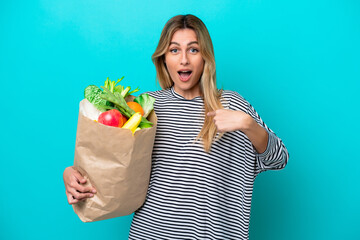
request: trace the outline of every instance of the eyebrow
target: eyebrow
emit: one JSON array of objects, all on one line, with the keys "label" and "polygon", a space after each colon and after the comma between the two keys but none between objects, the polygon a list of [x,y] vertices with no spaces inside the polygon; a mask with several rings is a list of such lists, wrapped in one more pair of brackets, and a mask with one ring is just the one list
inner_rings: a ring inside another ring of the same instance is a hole
[{"label": "eyebrow", "polygon": [[[198,44],[198,42],[197,41],[194,41],[190,42],[187,44],[188,46],[192,44]],[[180,44],[176,42],[170,42],[170,45],[173,44],[180,46]]]}]

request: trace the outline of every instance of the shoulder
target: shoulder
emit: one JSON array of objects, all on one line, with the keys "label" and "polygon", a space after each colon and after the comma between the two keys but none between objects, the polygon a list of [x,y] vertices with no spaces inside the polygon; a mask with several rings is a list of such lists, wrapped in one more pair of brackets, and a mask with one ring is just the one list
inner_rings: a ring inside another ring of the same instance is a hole
[{"label": "shoulder", "polygon": [[221,97],[228,103],[229,109],[234,110],[241,110],[245,112],[247,112],[249,108],[249,102],[241,95],[238,92],[230,90],[223,90],[222,93]]},{"label": "shoulder", "polygon": [[156,100],[169,99],[171,95],[171,93],[170,89],[164,89],[160,90],[154,91],[143,92],[145,93],[150,95],[150,96],[155,98]]}]

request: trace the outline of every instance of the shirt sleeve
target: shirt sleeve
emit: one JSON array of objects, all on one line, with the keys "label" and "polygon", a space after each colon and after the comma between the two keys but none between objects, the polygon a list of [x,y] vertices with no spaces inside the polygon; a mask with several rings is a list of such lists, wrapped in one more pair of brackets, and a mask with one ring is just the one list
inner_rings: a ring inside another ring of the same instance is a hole
[{"label": "shirt sleeve", "polygon": [[262,153],[257,153],[254,147],[254,151],[255,153],[257,166],[256,167],[258,172],[269,170],[276,170],[283,169],[287,163],[289,158],[289,154],[283,142],[264,122],[254,108],[249,102],[248,104],[248,114],[261,126],[267,131],[269,136],[266,150]]},{"label": "shirt sleeve", "polygon": [[237,105],[241,103],[242,106],[246,104],[245,111],[244,111],[244,107],[240,107],[240,105],[238,109],[243,111],[248,114],[261,126],[267,131],[269,136],[266,150],[262,153],[257,153],[255,148],[253,146],[253,150],[255,154],[256,162],[255,171],[256,169],[257,174],[264,171],[269,170],[276,170],[283,169],[286,165],[289,158],[289,154],[283,142],[264,122],[251,104],[244,99],[237,93],[235,91],[235,100],[236,101],[232,100],[232,105]]}]

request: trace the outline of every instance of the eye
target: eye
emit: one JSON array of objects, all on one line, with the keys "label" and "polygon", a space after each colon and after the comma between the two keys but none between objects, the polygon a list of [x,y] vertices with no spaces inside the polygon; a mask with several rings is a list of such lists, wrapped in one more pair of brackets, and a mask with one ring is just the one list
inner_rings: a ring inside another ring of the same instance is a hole
[{"label": "eye", "polygon": [[178,51],[178,49],[174,48],[169,50],[171,51],[169,52],[173,53],[177,53]]},{"label": "eye", "polygon": [[196,53],[200,51],[199,50],[195,48],[190,48],[190,50],[188,50],[192,53]]}]

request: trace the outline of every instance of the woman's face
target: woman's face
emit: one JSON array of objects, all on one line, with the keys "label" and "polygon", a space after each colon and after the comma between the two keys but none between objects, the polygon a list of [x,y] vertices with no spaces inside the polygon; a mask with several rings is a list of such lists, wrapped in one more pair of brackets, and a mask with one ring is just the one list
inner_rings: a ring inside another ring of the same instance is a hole
[{"label": "woman's face", "polygon": [[168,50],[165,55],[165,62],[169,73],[171,78],[174,83],[174,90],[185,98],[188,99],[192,99],[200,95],[200,89],[199,80],[202,74],[204,67],[204,61],[202,57],[197,39],[196,33],[191,29],[180,29],[174,33],[170,44]]}]

